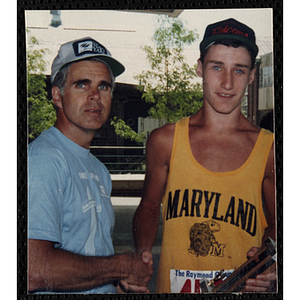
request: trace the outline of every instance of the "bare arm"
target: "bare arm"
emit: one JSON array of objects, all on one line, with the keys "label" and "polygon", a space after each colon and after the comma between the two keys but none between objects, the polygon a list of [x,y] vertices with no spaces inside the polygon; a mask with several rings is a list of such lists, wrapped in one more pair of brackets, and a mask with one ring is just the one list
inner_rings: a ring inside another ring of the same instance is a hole
[{"label": "bare arm", "polygon": [[276,242],[276,197],[275,174],[275,168],[274,147],[274,143],[271,148],[266,167],[264,179],[263,184],[263,190],[264,200],[266,211],[266,216],[268,227],[265,232],[263,239],[264,241],[267,237],[271,237]]},{"label": "bare arm", "polygon": [[125,280],[130,278],[130,282],[140,286],[146,286],[152,273],[152,264],[147,264],[143,263],[140,257],[132,253],[103,257],[92,257],[75,254],[65,250],[55,248],[53,242],[41,240],[34,240],[28,239],[28,290],[31,292],[40,290],[51,291],[83,291],[111,283],[118,280]]},{"label": "bare arm", "polygon": [[153,245],[155,241],[159,222],[161,201],[163,196],[164,196],[167,180],[173,140],[174,126],[169,124],[152,132],[147,142],[146,161],[146,173],[142,198],[140,205],[138,207],[133,220],[133,234],[135,247],[137,252],[144,250],[151,251]]}]

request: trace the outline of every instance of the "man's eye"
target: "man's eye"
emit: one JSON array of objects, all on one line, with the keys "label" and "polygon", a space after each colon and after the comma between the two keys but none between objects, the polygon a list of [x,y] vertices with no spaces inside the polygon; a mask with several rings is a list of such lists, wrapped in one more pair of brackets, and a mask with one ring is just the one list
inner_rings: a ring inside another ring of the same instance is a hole
[{"label": "man's eye", "polygon": [[220,70],[220,67],[218,66],[213,66],[213,70]]},{"label": "man's eye", "polygon": [[109,89],[108,85],[102,84],[101,86],[100,84],[98,88],[101,90],[108,90]]},{"label": "man's eye", "polygon": [[237,72],[236,73],[240,74],[244,74],[244,71],[240,69],[239,69],[235,71]]},{"label": "man's eye", "polygon": [[84,83],[78,83],[77,82],[76,87],[81,88],[85,88],[86,86],[86,84]]}]

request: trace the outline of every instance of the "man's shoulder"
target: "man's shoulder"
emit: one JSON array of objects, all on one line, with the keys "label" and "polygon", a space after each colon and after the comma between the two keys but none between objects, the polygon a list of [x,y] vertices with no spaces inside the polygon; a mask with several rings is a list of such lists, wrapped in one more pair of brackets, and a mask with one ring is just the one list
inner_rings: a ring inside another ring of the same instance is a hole
[{"label": "man's shoulder", "polygon": [[47,142],[51,143],[51,139],[52,141],[55,135],[55,129],[54,127],[50,127],[50,128],[45,130],[38,135],[34,140],[29,143],[29,147],[31,147],[37,145],[41,143],[47,143]]},{"label": "man's shoulder", "polygon": [[158,128],[154,129],[151,133],[151,135],[162,136],[167,136],[172,135],[174,134],[175,126],[176,123],[168,123]]},{"label": "man's shoulder", "polygon": [[157,157],[163,155],[163,156],[167,155],[168,156],[171,152],[172,148],[175,129],[175,123],[168,123],[163,126],[153,130],[150,134],[149,138],[147,140],[147,153],[152,153]]},{"label": "man's shoulder", "polygon": [[57,156],[62,157],[63,152],[60,148],[59,146],[60,144],[58,140],[55,135],[55,129],[51,127],[43,132],[33,141],[29,144],[28,149],[28,155],[29,159],[33,157],[45,157],[49,159],[52,157],[58,158],[59,157]]},{"label": "man's shoulder", "polygon": [[167,123],[161,127],[157,128],[152,131],[151,132],[147,142],[147,144],[157,143],[161,144],[165,144],[171,142],[173,139],[174,134],[175,130],[175,123]]},{"label": "man's shoulder", "polygon": [[255,143],[258,137],[264,130],[258,126],[252,123],[248,120],[245,121],[247,122],[245,126],[241,128],[240,132],[247,138],[250,140],[254,141]]}]

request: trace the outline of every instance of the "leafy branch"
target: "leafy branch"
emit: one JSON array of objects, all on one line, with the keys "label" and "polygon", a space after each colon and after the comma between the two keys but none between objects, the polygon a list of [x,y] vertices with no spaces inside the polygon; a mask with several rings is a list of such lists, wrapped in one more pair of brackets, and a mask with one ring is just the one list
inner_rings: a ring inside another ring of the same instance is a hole
[{"label": "leafy branch", "polygon": [[29,36],[29,42],[27,52],[27,89],[28,111],[29,139],[35,139],[40,133],[54,125],[56,119],[56,115],[54,107],[52,101],[48,100],[47,96],[46,87],[46,77],[44,74],[47,64],[44,59],[44,55],[47,53],[48,49],[35,49],[35,46],[39,45],[38,40],[33,36]]}]

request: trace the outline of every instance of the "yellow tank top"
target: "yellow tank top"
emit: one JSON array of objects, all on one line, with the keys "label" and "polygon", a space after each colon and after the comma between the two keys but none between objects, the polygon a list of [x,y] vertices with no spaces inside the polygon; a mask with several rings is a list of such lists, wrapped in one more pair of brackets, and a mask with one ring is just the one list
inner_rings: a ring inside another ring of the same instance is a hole
[{"label": "yellow tank top", "polygon": [[223,269],[230,275],[236,268],[246,261],[246,253],[253,246],[259,247],[267,224],[263,210],[261,194],[263,177],[267,160],[273,141],[273,134],[266,130],[262,129],[251,153],[246,162],[238,169],[233,171],[220,173],[207,170],[197,162],[192,153],[189,142],[189,118],[184,118],[176,123],[169,175],[165,196],[162,201],[163,239],[157,281],[157,292],[162,293],[177,292],[200,292],[199,282],[202,277],[209,279],[214,277],[215,273]]}]

